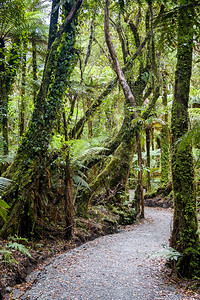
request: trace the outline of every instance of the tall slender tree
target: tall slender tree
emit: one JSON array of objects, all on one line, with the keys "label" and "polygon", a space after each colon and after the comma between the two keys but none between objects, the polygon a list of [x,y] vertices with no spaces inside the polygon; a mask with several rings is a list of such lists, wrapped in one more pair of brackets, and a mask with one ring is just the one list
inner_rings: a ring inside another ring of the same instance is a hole
[{"label": "tall slender tree", "polygon": [[192,62],[194,26],[194,12],[193,1],[187,0],[181,0],[178,15],[178,35],[177,56],[177,60],[175,78],[175,88],[172,112],[171,126],[172,134],[172,180],[174,196],[174,206],[173,229],[170,242],[171,246],[181,252],[182,256],[178,264],[179,270],[183,275],[200,274],[200,251],[198,229],[197,210],[194,177],[194,170],[192,154],[192,149],[190,145],[188,145],[182,150],[179,149],[179,141],[188,130],[189,122],[188,109],[188,105],[191,73],[192,69]]}]

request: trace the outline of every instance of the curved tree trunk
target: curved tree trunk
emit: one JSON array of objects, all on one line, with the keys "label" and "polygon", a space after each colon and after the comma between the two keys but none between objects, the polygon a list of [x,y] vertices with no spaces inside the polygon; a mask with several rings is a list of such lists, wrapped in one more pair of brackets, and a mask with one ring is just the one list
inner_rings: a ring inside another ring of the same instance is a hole
[{"label": "curved tree trunk", "polygon": [[135,140],[134,135],[128,139],[121,142],[110,161],[90,186],[90,190],[85,190],[82,194],[80,198],[76,200],[77,208],[80,215],[87,215],[88,206],[93,199],[98,197],[100,197],[96,195],[103,195],[104,202],[108,204],[116,204],[114,205],[119,206],[124,202],[125,198],[125,192],[130,170],[130,168],[135,148]]}]

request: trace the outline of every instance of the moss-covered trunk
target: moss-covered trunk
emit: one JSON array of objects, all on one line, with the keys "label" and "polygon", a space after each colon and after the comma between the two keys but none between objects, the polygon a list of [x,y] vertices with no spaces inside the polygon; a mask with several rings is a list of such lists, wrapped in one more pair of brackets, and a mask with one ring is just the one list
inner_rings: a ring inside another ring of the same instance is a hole
[{"label": "moss-covered trunk", "polygon": [[[186,146],[184,149],[180,150],[178,146],[179,139],[187,132],[189,123],[188,110],[188,105],[190,81],[192,66],[193,36],[193,9],[191,8],[182,8],[180,11],[178,21],[178,46],[177,61],[175,79],[175,91],[172,112],[172,121],[171,125],[172,135],[172,180],[174,196],[174,206],[173,229],[170,242],[171,246],[180,251],[183,255],[178,264],[180,272],[184,275],[188,276],[196,272],[200,275],[200,254],[197,250],[199,246],[197,211],[194,178],[194,170],[191,146]],[[181,4],[186,4],[191,3],[191,1],[181,1]]]},{"label": "moss-covered trunk", "polygon": [[7,116],[8,104],[8,95],[6,81],[6,76],[5,57],[5,53],[4,55],[5,49],[5,42],[3,38],[0,38],[0,111],[1,109],[0,114],[1,127],[3,139],[3,154],[6,155],[8,154],[8,120]]},{"label": "moss-covered trunk", "polygon": [[169,177],[169,169],[170,171],[169,162],[169,136],[168,119],[167,104],[167,93],[166,76],[166,72],[164,64],[163,65],[163,71],[162,75],[163,85],[163,89],[162,102],[163,108],[165,112],[163,116],[163,118],[164,124],[162,125],[161,132],[161,183],[165,185],[168,183]]},{"label": "moss-covered trunk", "polygon": [[25,94],[26,88],[25,90],[26,84],[26,68],[27,60],[26,56],[27,50],[27,41],[24,41],[23,45],[23,49],[24,51],[22,55],[22,66],[21,70],[22,74],[21,81],[21,93],[19,117],[19,136],[21,137],[25,131]]},{"label": "moss-covered trunk", "polygon": [[67,9],[64,8],[67,17],[58,31],[50,49],[44,71],[42,83],[39,92],[37,96],[35,108],[28,129],[23,137],[18,151],[16,157],[7,174],[13,181],[12,186],[5,196],[6,201],[11,205],[11,211],[6,222],[1,230],[1,235],[6,236],[16,234],[23,235],[37,232],[38,228],[41,230],[41,221],[44,225],[46,221],[45,214],[46,212],[48,217],[48,210],[45,206],[45,189],[46,191],[45,180],[46,174],[48,173],[46,159],[49,143],[52,135],[52,131],[56,124],[57,114],[62,110],[62,99],[69,81],[70,76],[76,61],[76,53],[74,48],[75,42],[75,30],[74,17],[82,2],[81,0],[76,1],[76,4],[72,7],[75,1],[67,2]]},{"label": "moss-covered trunk", "polygon": [[95,179],[90,186],[90,190],[86,190],[82,193],[81,197],[76,199],[77,208],[79,215],[86,215],[88,208],[89,204],[95,199],[103,199],[103,202],[110,205],[120,206],[125,200],[126,196],[126,188],[130,170],[130,168],[135,148],[135,137],[129,138],[129,139],[122,141],[111,159],[107,164],[101,173]]},{"label": "moss-covered trunk", "polygon": [[32,45],[32,65],[33,81],[33,101],[34,105],[36,101],[37,89],[36,83],[37,81],[37,53],[36,38],[34,34],[33,34],[31,39]]},{"label": "moss-covered trunk", "polygon": [[150,169],[151,165],[150,150],[150,144],[151,140],[150,133],[151,129],[152,128],[148,127],[145,129],[146,137],[146,148],[147,162],[147,166],[148,170],[147,175],[147,190],[150,190],[151,188],[151,176]]},{"label": "moss-covered trunk", "polygon": [[136,132],[137,151],[138,157],[138,165],[139,169],[138,174],[138,181],[137,186],[135,191],[135,195],[133,205],[134,209],[135,208],[137,216],[139,213],[141,218],[144,218],[144,201],[143,182],[143,176],[142,157],[141,140],[141,136],[139,132]]}]

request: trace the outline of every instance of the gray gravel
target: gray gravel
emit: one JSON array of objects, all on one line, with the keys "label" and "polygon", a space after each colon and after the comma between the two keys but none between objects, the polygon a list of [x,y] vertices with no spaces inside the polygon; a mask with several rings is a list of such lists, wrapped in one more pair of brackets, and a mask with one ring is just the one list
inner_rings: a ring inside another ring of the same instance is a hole
[{"label": "gray gravel", "polygon": [[200,298],[187,297],[174,287],[165,284],[159,272],[164,263],[162,260],[151,257],[151,255],[162,249],[162,244],[168,244],[172,219],[172,214],[169,210],[152,208],[146,208],[145,214],[146,219],[138,224],[133,226],[129,226],[124,230],[117,234],[101,237],[57,257],[47,266],[40,272],[31,274],[27,279],[28,280],[35,278],[35,282],[30,290],[20,297],[19,290],[14,290],[12,299],[29,299],[34,300],[39,299],[58,300],[62,299],[69,300],[136,300],[167,299],[171,300],[176,299],[200,299]]}]

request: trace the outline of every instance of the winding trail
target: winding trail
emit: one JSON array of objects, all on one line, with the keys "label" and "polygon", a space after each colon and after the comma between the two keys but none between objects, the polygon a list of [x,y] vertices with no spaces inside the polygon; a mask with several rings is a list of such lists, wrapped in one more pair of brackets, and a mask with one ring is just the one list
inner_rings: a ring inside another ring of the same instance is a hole
[{"label": "winding trail", "polygon": [[172,218],[172,212],[164,209],[146,208],[145,213],[146,219],[138,224],[126,227],[126,229],[117,234],[101,237],[57,257],[47,266],[40,272],[31,274],[28,279],[35,278],[35,282],[30,290],[21,297],[17,296],[17,290],[13,292],[12,299],[51,300],[122,300],[154,300],[167,299],[171,300],[176,299],[200,299],[200,296],[192,298],[185,295],[174,287],[165,284],[159,272],[163,265],[163,261],[151,257],[151,255],[162,249],[162,244],[168,244],[168,240],[170,235],[170,229]]}]

